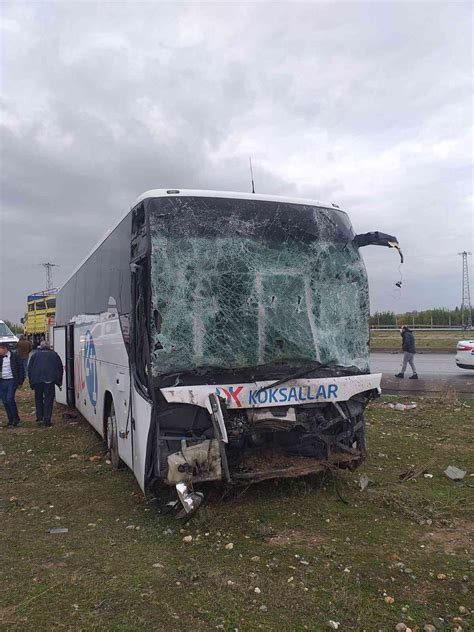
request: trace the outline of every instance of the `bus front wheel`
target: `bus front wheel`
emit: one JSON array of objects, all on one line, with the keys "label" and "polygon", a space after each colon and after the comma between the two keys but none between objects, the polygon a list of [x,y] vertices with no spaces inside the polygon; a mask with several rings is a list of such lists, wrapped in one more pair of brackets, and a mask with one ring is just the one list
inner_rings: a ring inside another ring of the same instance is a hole
[{"label": "bus front wheel", "polygon": [[118,446],[118,435],[117,422],[113,400],[111,401],[107,419],[106,442],[109,456],[113,469],[118,469],[123,465],[119,455]]}]

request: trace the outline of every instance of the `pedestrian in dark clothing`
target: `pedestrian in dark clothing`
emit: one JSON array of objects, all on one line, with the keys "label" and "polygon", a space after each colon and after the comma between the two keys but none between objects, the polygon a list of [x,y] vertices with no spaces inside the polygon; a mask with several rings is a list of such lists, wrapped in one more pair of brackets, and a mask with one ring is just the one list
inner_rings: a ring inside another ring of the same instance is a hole
[{"label": "pedestrian in dark clothing", "polygon": [[8,421],[8,427],[18,426],[20,423],[17,406],[15,400],[16,389],[24,383],[25,375],[22,361],[15,352],[11,352],[6,344],[0,342],[0,398],[4,405]]},{"label": "pedestrian in dark clothing", "polygon": [[46,341],[42,341],[38,350],[31,356],[28,366],[28,376],[31,387],[35,393],[36,419],[37,423],[47,426],[52,426],[51,419],[55,393],[55,385],[61,388],[63,377],[63,364],[58,354],[52,350]]},{"label": "pedestrian in dark clothing", "polygon": [[402,341],[403,361],[401,371],[394,377],[400,378],[404,378],[404,374],[408,364],[410,364],[413,374],[409,379],[418,379],[418,377],[414,362],[414,356],[416,352],[414,335],[407,325],[403,325],[401,328],[400,333],[402,337]]},{"label": "pedestrian in dark clothing", "polygon": [[20,359],[22,360],[24,367],[25,377],[27,374],[27,368],[29,355],[32,349],[32,345],[30,341],[26,337],[25,335],[20,335],[20,337],[16,347],[16,351]]}]

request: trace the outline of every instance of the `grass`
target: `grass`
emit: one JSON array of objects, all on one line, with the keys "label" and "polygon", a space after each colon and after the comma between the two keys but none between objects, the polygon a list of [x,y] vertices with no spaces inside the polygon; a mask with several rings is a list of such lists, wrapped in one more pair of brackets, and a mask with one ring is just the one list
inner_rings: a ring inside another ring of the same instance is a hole
[{"label": "grass", "polygon": [[[356,473],[341,472],[336,486],[347,504],[338,499],[333,477],[314,476],[299,480],[263,483],[221,501],[222,489],[210,487],[206,503],[187,526],[159,513],[154,503],[146,503],[129,470],[114,472],[106,462],[101,440],[84,420],[63,421],[58,408],[52,429],[35,428],[31,393],[24,389],[19,396],[23,428],[0,431],[0,444],[6,453],[2,467],[0,518],[2,537],[1,560],[0,628],[10,630],[259,630],[327,630],[329,619],[340,622],[340,630],[391,630],[401,620],[415,631],[434,621],[438,629],[454,630],[453,617],[462,616],[464,630],[469,628],[469,616],[459,614],[459,608],[472,605],[472,482],[472,411],[452,394],[440,400],[418,398],[416,411],[395,412],[386,405],[389,398],[373,403],[366,414],[370,457]],[[464,483],[452,483],[442,472],[451,463],[469,471]],[[423,467],[434,476],[399,483],[400,472]],[[362,493],[357,480],[363,472],[374,482]],[[49,528],[66,527],[69,533],[51,535]],[[193,535],[192,543],[183,543],[184,535]]]},{"label": "grass", "polygon": [[[439,332],[433,331],[418,331],[414,330],[417,351],[427,351],[434,350],[455,352],[457,342],[467,336],[466,332],[460,331],[443,331]],[[394,331],[371,331],[371,350],[376,351],[382,349],[401,351],[401,337],[398,330]]]}]

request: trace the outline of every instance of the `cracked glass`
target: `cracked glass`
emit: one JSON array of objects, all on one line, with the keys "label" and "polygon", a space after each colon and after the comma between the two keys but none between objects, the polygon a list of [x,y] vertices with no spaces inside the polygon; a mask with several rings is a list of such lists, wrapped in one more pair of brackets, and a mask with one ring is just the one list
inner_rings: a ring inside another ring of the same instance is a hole
[{"label": "cracked glass", "polygon": [[298,367],[314,361],[355,367],[363,372],[368,371],[369,303],[366,271],[358,250],[351,241],[354,236],[348,216],[339,210],[307,205],[248,199],[177,197],[151,199],[144,201],[149,213],[151,238],[151,296],[152,371],[155,376],[204,367],[224,369],[247,368],[286,362]]}]

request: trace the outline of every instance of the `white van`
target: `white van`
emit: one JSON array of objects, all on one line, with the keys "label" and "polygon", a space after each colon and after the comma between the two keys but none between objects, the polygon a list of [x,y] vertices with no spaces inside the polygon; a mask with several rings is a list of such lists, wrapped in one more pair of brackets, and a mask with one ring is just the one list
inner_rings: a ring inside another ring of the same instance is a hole
[{"label": "white van", "polygon": [[16,346],[19,339],[9,328],[4,321],[0,320],[0,343],[7,343],[10,349],[14,349]]}]

